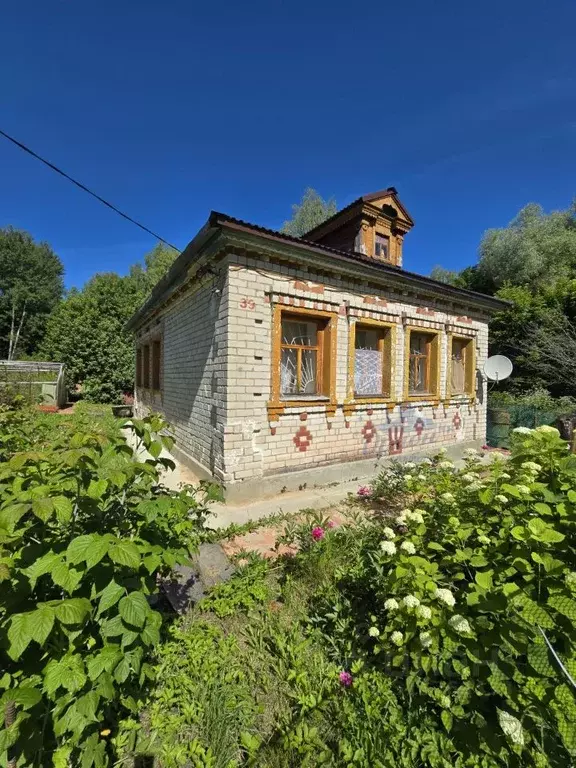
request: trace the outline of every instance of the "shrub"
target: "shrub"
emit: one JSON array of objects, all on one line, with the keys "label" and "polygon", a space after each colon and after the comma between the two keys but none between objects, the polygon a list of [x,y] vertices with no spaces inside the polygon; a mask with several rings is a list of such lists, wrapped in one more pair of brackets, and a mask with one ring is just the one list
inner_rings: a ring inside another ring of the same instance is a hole
[{"label": "shrub", "polygon": [[[552,427],[515,432],[512,459],[507,463],[497,460],[488,468],[470,456],[462,472],[442,460],[406,480],[403,491],[410,499],[410,507],[403,510],[393,525],[378,522],[358,529],[357,554],[341,564],[333,580],[320,586],[311,601],[311,621],[323,634],[332,657],[341,663],[357,662],[372,675],[376,672],[391,681],[391,689],[407,722],[417,712],[421,723],[407,731],[400,750],[389,746],[383,765],[399,761],[411,749],[411,765],[452,766],[568,766],[576,754],[576,703],[574,687],[566,673],[576,678],[576,490],[576,459]],[[341,546],[346,547],[352,533],[341,531]]]},{"label": "shrub", "polygon": [[[24,766],[106,766],[114,760],[111,744],[120,717],[139,711],[139,703],[154,672],[148,656],[160,639],[162,615],[151,607],[149,597],[158,591],[158,578],[186,557],[197,539],[190,509],[203,517],[203,502],[190,490],[175,495],[158,485],[160,468],[172,462],[158,458],[163,447],[171,447],[170,439],[160,435],[165,424],[157,417],[132,422],[131,429],[153,458],[137,461],[115,421],[103,431],[89,428],[83,417],[55,422],[14,414],[0,422],[5,442],[0,469],[0,763],[5,764],[7,750],[16,750]],[[16,703],[17,717],[13,725],[3,719],[10,702]]]}]

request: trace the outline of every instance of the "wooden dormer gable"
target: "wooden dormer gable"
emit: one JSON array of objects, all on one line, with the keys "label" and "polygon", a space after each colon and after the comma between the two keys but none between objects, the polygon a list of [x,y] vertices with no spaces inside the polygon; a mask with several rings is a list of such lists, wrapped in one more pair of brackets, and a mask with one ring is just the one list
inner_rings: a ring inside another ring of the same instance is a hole
[{"label": "wooden dormer gable", "polygon": [[402,247],[404,235],[411,229],[414,223],[409,213],[399,199],[395,188],[391,187],[381,191],[362,196],[327,220],[303,236],[304,240],[320,243],[339,249],[362,253],[372,258],[402,267]]}]

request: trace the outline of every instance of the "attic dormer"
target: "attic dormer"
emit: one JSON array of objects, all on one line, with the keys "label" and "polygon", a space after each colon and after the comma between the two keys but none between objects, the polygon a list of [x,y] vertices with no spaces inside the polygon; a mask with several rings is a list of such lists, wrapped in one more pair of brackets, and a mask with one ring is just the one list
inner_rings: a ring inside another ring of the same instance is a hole
[{"label": "attic dormer", "polygon": [[399,199],[395,187],[390,187],[384,190],[363,196],[355,201],[303,236],[305,240],[319,243],[342,250],[361,253],[378,261],[402,267],[402,247],[404,235],[411,229],[414,223],[410,215]]}]

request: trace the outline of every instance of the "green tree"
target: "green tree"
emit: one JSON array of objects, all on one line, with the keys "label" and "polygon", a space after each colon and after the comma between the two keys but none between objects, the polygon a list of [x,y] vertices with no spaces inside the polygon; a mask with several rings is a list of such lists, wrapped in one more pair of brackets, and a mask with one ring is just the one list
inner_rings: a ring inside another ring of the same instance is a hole
[{"label": "green tree", "polygon": [[481,241],[478,270],[485,279],[492,280],[497,289],[505,285],[524,285],[537,289],[548,284],[552,280],[572,276],[576,268],[576,202],[566,210],[545,214],[540,204],[531,203],[522,209],[508,227],[487,230]]},{"label": "green tree", "polygon": [[63,264],[47,243],[36,243],[28,233],[8,227],[0,230],[0,358],[14,359],[20,354],[34,354],[42,338],[48,317],[52,309],[58,304],[63,292]]},{"label": "green tree", "polygon": [[307,188],[304,193],[300,204],[294,204],[292,207],[293,214],[290,220],[285,221],[281,231],[290,235],[301,237],[337,212],[336,201],[332,198],[326,201],[313,188]]},{"label": "green tree", "polygon": [[132,336],[123,329],[127,321],[143,302],[153,285],[165,274],[177,252],[158,245],[144,258],[144,265],[135,265],[128,276],[121,277],[114,273],[98,274],[91,278],[81,291],[73,289],[55,310],[49,320],[42,349],[47,358],[65,363],[70,386],[80,385],[85,398],[100,402],[118,402],[125,392],[131,391],[134,383],[134,353]]}]

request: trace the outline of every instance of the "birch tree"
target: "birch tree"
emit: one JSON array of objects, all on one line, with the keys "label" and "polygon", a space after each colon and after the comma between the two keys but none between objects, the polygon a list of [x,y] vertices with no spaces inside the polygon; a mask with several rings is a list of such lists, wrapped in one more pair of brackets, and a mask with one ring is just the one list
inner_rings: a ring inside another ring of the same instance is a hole
[{"label": "birch tree", "polygon": [[8,227],[0,230],[0,359],[17,359],[20,354],[30,355],[35,352],[43,336],[48,316],[62,297],[63,289],[63,267],[59,258],[46,243],[36,243],[28,233]]}]

